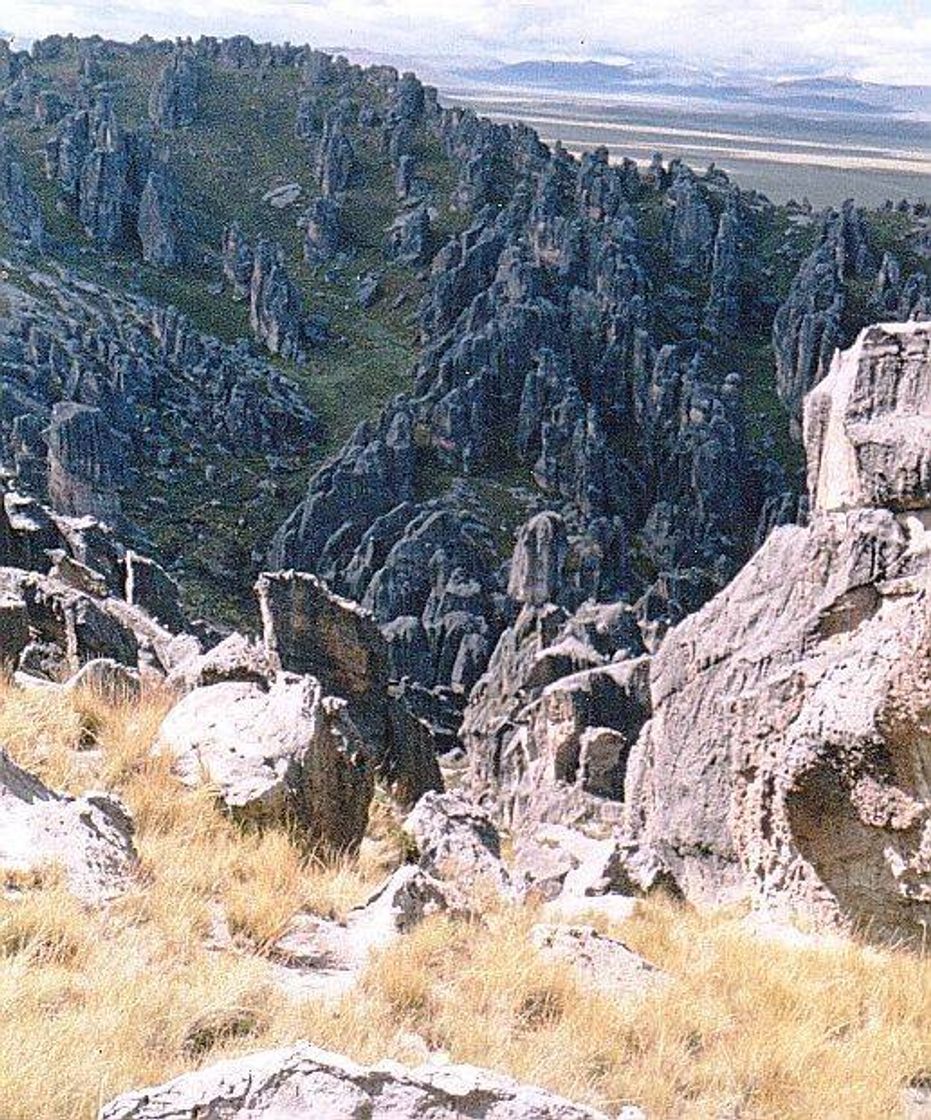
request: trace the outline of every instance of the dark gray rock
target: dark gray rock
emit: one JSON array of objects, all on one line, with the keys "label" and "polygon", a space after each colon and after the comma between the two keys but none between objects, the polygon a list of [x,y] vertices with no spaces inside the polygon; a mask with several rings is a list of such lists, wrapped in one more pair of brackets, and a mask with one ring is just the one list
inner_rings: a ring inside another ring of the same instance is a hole
[{"label": "dark gray rock", "polygon": [[159,128],[171,130],[192,124],[196,116],[199,79],[199,72],[196,57],[190,49],[180,48],[161,72],[150,94],[148,106],[149,119]]},{"label": "dark gray rock", "polygon": [[100,409],[73,402],[61,402],[54,406],[48,433],[49,477],[49,495],[54,508],[60,512],[76,516],[90,515],[108,522],[119,518],[120,506],[118,488],[121,477],[121,454],[117,443]]},{"label": "dark gray rock", "polygon": [[312,265],[322,264],[330,261],[339,253],[343,241],[340,225],[340,216],[341,208],[338,200],[331,197],[322,197],[314,200],[301,219],[301,223],[305,228],[304,251],[305,260]]},{"label": "dark gray rock", "polygon": [[0,224],[16,238],[41,246],[43,238],[43,222],[41,208],[38,198],[27,182],[21,163],[15,158],[12,147],[4,132],[0,128]]},{"label": "dark gray rock", "polygon": [[183,214],[178,186],[173,174],[165,165],[155,166],[148,176],[140,200],[137,224],[137,231],[142,247],[143,259],[151,263],[173,268],[182,263],[185,257]]},{"label": "dark gray rock", "polygon": [[255,248],[253,268],[250,285],[250,325],[254,335],[271,353],[295,360],[301,360],[307,335],[302,297],[286,271],[283,251],[261,238]]}]

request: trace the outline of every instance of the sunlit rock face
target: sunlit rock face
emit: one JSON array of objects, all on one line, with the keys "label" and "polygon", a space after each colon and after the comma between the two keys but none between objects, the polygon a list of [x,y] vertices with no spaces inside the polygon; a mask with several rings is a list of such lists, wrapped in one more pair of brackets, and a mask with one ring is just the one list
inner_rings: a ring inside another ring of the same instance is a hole
[{"label": "sunlit rock face", "polygon": [[931,331],[926,323],[911,322],[874,326],[863,331],[852,348],[835,356],[826,378],[808,395],[805,410],[805,440],[811,497],[817,510],[836,511],[864,507],[882,507],[901,511],[927,508],[931,503]]},{"label": "sunlit rock face", "polygon": [[661,861],[687,896],[705,902],[748,897],[759,905],[883,937],[918,937],[931,912],[931,570],[922,513],[931,503],[931,478],[927,460],[931,420],[931,323],[866,329],[851,349],[835,358],[828,376],[807,399],[805,431],[813,512],[810,525],[778,527],[729,587],[670,632],[650,664],[651,717],[629,759],[626,777],[627,829],[641,862]]}]

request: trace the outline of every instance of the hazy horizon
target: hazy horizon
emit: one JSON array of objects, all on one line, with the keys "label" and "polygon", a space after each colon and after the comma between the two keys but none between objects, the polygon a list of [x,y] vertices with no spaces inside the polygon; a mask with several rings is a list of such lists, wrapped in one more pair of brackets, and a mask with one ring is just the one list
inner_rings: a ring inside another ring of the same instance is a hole
[{"label": "hazy horizon", "polygon": [[900,85],[931,83],[931,0],[785,0],[780,4],[755,0],[663,0],[621,5],[611,0],[541,0],[504,6],[485,0],[460,8],[440,8],[423,0],[197,0],[178,0],[170,12],[152,0],[117,0],[103,8],[89,0],[61,4],[40,0],[13,0],[6,5],[0,31],[23,44],[52,33],[99,34],[108,38],[133,40],[145,34],[161,37],[245,34],[274,41],[309,42],[325,47],[446,60],[498,60],[506,62],[535,59],[616,62],[635,54],[656,53],[685,64],[778,76],[784,73],[840,73],[860,80]]}]

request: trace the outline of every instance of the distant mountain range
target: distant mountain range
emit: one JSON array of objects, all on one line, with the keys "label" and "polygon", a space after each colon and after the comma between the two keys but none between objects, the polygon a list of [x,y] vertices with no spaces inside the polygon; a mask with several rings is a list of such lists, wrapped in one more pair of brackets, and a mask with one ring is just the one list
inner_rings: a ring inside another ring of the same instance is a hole
[{"label": "distant mountain range", "polygon": [[576,94],[645,94],[798,109],[847,113],[931,113],[931,86],[889,86],[859,81],[845,76],[808,75],[779,78],[706,70],[663,58],[645,57],[617,63],[589,61],[527,60],[523,62],[459,67],[450,76],[465,84],[483,87],[548,90]]}]

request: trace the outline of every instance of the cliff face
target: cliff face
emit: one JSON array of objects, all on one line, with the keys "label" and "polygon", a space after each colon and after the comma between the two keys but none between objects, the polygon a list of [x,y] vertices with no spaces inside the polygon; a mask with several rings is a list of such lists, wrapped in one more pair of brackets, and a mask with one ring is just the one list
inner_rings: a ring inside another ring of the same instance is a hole
[{"label": "cliff face", "polygon": [[928,785],[931,639],[929,537],[931,494],[924,458],[931,415],[931,325],[915,323],[868,328],[852,348],[835,358],[829,375],[806,400],[805,423],[812,514],[810,525],[777,528],[729,587],[669,633],[650,665],[651,717],[627,763],[625,824],[639,860],[662,862],[689,898],[747,897],[771,907],[860,928],[872,935],[919,936],[931,902],[931,790]]}]

